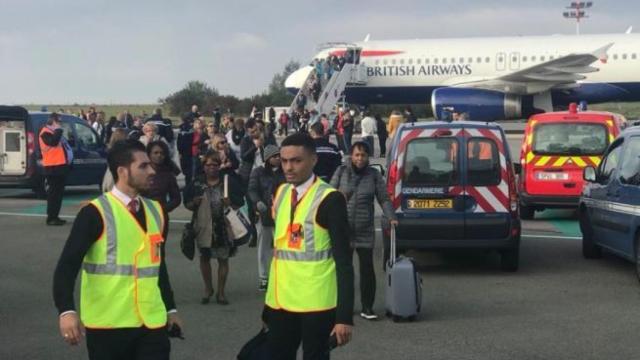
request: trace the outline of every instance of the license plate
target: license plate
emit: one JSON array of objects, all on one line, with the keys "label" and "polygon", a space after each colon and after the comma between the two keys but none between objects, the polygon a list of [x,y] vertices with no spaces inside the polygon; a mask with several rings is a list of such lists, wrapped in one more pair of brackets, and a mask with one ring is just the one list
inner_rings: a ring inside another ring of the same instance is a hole
[{"label": "license plate", "polygon": [[538,172],[537,171],[536,176],[538,180],[569,180],[569,175],[568,173],[560,172]]},{"label": "license plate", "polygon": [[408,208],[413,209],[451,209],[453,206],[453,199],[408,199],[407,204]]}]

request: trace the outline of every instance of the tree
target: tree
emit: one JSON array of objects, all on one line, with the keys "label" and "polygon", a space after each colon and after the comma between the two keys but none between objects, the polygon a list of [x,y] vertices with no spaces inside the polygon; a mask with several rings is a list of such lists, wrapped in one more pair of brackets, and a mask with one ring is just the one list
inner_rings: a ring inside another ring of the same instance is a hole
[{"label": "tree", "polygon": [[184,88],[160,100],[163,105],[168,105],[171,115],[175,116],[179,116],[190,111],[192,105],[196,104],[202,107],[206,104],[210,104],[212,98],[216,98],[220,96],[218,91],[214,88],[210,87],[205,83],[200,81],[189,81]]},{"label": "tree", "polygon": [[288,76],[300,68],[300,63],[291,59],[285,66],[283,72],[275,74],[268,88],[269,103],[264,105],[272,105],[285,106],[290,105],[293,100],[294,96],[288,92],[285,86],[285,82]]}]

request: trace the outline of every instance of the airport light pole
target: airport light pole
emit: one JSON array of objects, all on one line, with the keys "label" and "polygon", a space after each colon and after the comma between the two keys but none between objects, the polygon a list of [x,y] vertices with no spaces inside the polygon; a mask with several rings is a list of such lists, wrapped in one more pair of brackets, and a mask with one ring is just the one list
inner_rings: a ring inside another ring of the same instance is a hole
[{"label": "airport light pole", "polygon": [[583,18],[588,18],[585,10],[590,8],[594,5],[592,1],[573,1],[567,8],[569,11],[562,12],[565,19],[576,19],[576,34],[579,35],[580,33],[580,20]]}]

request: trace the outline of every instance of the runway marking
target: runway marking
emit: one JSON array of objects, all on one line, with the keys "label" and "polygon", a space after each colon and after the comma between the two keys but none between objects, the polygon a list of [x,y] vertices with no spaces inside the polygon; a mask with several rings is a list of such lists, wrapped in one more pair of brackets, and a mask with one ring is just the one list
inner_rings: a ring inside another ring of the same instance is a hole
[{"label": "runway marking", "polygon": [[[581,240],[581,237],[571,236],[563,236],[545,235],[527,234],[523,234],[520,236],[530,238],[551,239],[574,240]],[[46,217],[46,214],[18,213],[20,212],[0,212],[0,216],[13,216],[36,217]],[[186,224],[190,220],[184,220],[177,219],[173,220],[170,220],[170,223]],[[70,215],[60,215],[60,218],[69,219],[75,219],[76,216]],[[380,228],[376,228],[375,231],[380,233],[381,229]]]}]

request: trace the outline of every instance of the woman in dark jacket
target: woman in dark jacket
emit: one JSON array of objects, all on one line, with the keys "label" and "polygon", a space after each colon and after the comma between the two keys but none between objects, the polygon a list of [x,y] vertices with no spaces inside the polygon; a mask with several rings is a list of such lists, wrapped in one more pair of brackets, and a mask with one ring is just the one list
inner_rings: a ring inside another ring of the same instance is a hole
[{"label": "woman in dark jacket", "polygon": [[351,245],[357,253],[359,258],[360,278],[360,287],[362,306],[361,316],[369,321],[378,318],[373,311],[376,287],[375,274],[373,264],[373,251],[375,243],[374,220],[374,200],[377,200],[383,211],[385,217],[389,218],[392,225],[397,225],[396,217],[381,174],[375,169],[369,166],[370,149],[367,143],[360,141],[353,144],[351,151],[351,162],[338,168],[334,174],[330,184],[345,195],[347,202],[348,220],[350,228],[350,235]]},{"label": "woman in dark jacket", "polygon": [[164,257],[164,250],[169,229],[169,213],[179,206],[181,202],[181,197],[180,190],[178,186],[175,171],[176,167],[169,155],[169,149],[167,145],[164,141],[153,141],[148,144],[147,151],[149,157],[151,161],[151,165],[155,172],[151,179],[151,186],[141,195],[156,200],[161,204],[164,214],[165,221],[167,224],[164,229],[163,236],[165,240],[162,244],[162,254]]},{"label": "woman in dark jacket", "polygon": [[224,176],[220,171],[221,161],[217,152],[212,151],[205,154],[202,159],[204,175],[196,177],[194,181],[186,186],[184,192],[184,204],[186,208],[194,212],[193,225],[196,235],[196,240],[200,253],[200,268],[205,287],[205,295],[201,301],[204,305],[209,302],[214,293],[212,282],[212,271],[210,262],[211,258],[216,258],[218,262],[218,269],[216,302],[223,305],[229,304],[225,294],[225,287],[229,269],[229,263],[228,259],[234,255],[236,250],[232,240],[228,237],[224,214],[224,206],[240,207],[244,204],[243,193],[235,177],[227,175],[229,188],[228,198],[224,193]]},{"label": "woman in dark jacket", "polygon": [[251,174],[248,187],[248,198],[260,214],[261,224],[261,230],[259,235],[258,252],[258,262],[259,290],[266,291],[270,264],[273,250],[273,244],[274,220],[271,213],[272,201],[273,194],[279,185],[285,182],[285,178],[280,163],[280,155],[278,147],[273,145],[267,145],[264,150],[265,164],[254,169]]}]

